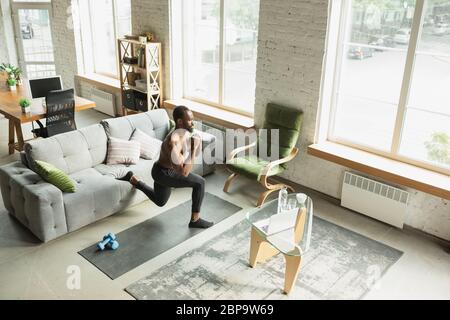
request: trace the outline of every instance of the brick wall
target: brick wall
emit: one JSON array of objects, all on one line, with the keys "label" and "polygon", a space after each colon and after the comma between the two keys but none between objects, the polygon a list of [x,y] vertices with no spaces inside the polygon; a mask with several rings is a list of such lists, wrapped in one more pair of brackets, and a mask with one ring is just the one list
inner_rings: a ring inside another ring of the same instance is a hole
[{"label": "brick wall", "polygon": [[52,21],[52,35],[54,48],[56,69],[56,73],[62,76],[65,88],[69,88],[74,87],[74,77],[77,73],[77,65],[75,43],[73,24],[71,18],[71,13],[70,8],[72,0],[52,0],[52,8],[53,12]]},{"label": "brick wall", "polygon": [[[304,111],[304,120],[299,145],[300,153],[284,174],[286,178],[333,196],[339,197],[339,182],[337,178],[341,176],[342,167],[306,155],[306,149],[309,144],[313,143],[317,113],[327,24],[328,0],[323,0],[305,1],[305,0],[280,1],[260,0],[260,18],[258,38],[258,50],[256,82],[255,118],[257,125],[261,126],[264,116],[265,106],[270,102],[274,102]],[[334,178],[328,180],[329,175]]]},{"label": "brick wall", "polygon": [[[275,102],[303,110],[304,114],[304,122],[301,138],[298,144],[300,153],[282,176],[288,179],[337,198],[341,196],[342,177],[346,168],[305,154],[307,146],[314,141],[316,119],[318,114],[318,106],[327,24],[328,0],[289,0],[279,1],[261,0],[258,42],[258,52],[256,82],[256,94],[255,113],[256,123],[260,125],[264,116],[265,106],[268,102]],[[450,214],[449,201],[407,188],[411,195],[405,224],[445,239],[450,240]]]},{"label": "brick wall", "polygon": [[162,63],[164,67],[163,73],[164,89],[164,100],[170,99],[170,53],[170,30],[169,7],[169,0],[131,0],[132,6],[132,30],[133,34],[139,34],[143,32],[152,32],[156,38],[156,41],[162,43]]}]

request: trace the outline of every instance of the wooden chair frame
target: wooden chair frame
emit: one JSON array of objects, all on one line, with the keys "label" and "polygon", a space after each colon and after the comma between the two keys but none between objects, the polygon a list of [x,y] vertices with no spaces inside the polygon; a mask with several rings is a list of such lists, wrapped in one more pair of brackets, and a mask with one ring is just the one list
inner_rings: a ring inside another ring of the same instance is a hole
[{"label": "wooden chair frame", "polygon": [[[268,242],[266,238],[257,231],[255,226],[252,226],[251,233],[249,264],[252,268],[256,267],[257,263],[263,263],[267,260],[280,253],[280,251]],[[300,247],[297,247],[298,253],[294,255],[283,254],[286,263],[285,270],[284,294],[289,294],[295,285],[300,269],[302,255],[302,251]],[[303,236],[306,220],[306,208],[301,208],[298,213],[294,229],[294,237],[295,243],[299,243]]]},{"label": "wooden chair frame", "polygon": [[[269,183],[268,179],[270,178],[268,174],[272,168],[276,166],[290,161],[297,155],[299,151],[297,147],[294,147],[289,155],[285,157],[275,161],[269,162],[262,170],[258,182],[267,190],[261,193],[258,199],[256,206],[260,208],[268,196],[272,193],[280,190],[285,187],[289,189],[291,192],[295,192],[294,188],[288,184],[282,183],[277,183],[273,184]],[[228,161],[234,159],[238,153],[248,150],[256,146],[256,142],[252,143],[252,144],[237,148],[230,152],[228,159]],[[232,174],[226,179],[223,190],[224,192],[228,192],[231,183],[239,174],[232,171],[231,169],[227,168]]]}]

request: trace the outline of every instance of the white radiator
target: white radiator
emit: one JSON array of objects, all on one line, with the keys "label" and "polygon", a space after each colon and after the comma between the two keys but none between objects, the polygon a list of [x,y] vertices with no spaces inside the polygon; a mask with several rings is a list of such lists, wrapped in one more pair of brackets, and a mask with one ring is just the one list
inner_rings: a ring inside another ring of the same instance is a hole
[{"label": "white radiator", "polygon": [[[216,139],[216,147],[215,154],[216,162],[222,164],[225,162],[226,156],[226,129],[220,126],[207,122],[204,121],[200,122],[195,122],[195,129],[214,135]],[[223,148],[219,149],[219,147],[220,146]]]},{"label": "white radiator", "polygon": [[92,100],[96,103],[96,107],[95,110],[109,115],[114,117],[115,115],[115,96],[114,94],[99,90],[95,88],[92,88],[91,95],[91,100]]},{"label": "white radiator", "polygon": [[407,205],[409,197],[409,193],[403,190],[349,172],[345,172],[343,183],[341,203],[342,206],[384,222],[399,228],[403,228]]}]

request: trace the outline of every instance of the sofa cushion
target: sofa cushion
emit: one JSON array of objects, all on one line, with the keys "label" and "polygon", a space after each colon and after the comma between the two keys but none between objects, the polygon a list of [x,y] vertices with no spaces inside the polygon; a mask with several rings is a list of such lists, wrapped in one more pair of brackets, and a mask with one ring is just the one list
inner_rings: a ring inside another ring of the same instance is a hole
[{"label": "sofa cushion", "polygon": [[140,144],[140,156],[141,158],[150,160],[155,159],[158,157],[161,149],[162,141],[158,139],[152,137],[146,134],[139,129],[135,129],[130,139],[132,141],[138,141]]},{"label": "sofa cushion", "polygon": [[121,177],[131,169],[142,181],[153,187],[153,180],[151,176],[151,170],[155,161],[140,159],[137,164],[128,166],[122,165],[110,165],[100,164],[93,168],[86,169],[69,176],[76,182],[77,193],[63,193],[63,200],[66,214],[67,226],[69,232],[80,228],[93,222],[120,211],[134,204],[141,202],[147,198],[142,192],[138,190],[129,183],[121,180],[116,180],[116,177]]},{"label": "sofa cushion", "polygon": [[101,125],[97,124],[82,129],[53,136],[49,138],[32,140],[25,144],[25,149],[27,161],[33,171],[37,169],[33,165],[35,160],[40,160],[52,164],[66,173],[69,174],[85,169],[90,168],[104,162],[106,157],[107,139],[104,129]]},{"label": "sofa cushion", "polygon": [[77,184],[77,193],[67,193],[63,194],[63,201],[66,215],[67,227],[69,232],[77,229],[109,215],[113,212],[116,212],[115,208],[118,207],[121,199],[121,190],[118,181],[110,177],[104,176],[93,168],[82,170],[71,175],[71,178],[75,180]]},{"label": "sofa cushion", "polygon": [[170,125],[169,118],[165,109],[158,109],[146,112],[128,116],[126,117],[115,118],[103,120],[101,123],[103,125],[108,136],[126,140],[129,140],[134,130],[137,128],[152,137],[163,140],[169,131]]},{"label": "sofa cushion", "polygon": [[[257,157],[253,155],[248,155],[246,156],[238,157],[227,161],[226,166],[232,171],[245,176],[254,180],[259,180],[262,174],[264,174],[263,169],[267,166],[269,162]],[[271,176],[276,175],[284,171],[284,168],[278,165],[272,168],[266,175]]]},{"label": "sofa cushion", "polygon": [[136,141],[129,141],[110,137],[108,143],[107,165],[116,164],[135,164],[138,162],[140,155],[140,142]]},{"label": "sofa cushion", "polygon": [[76,189],[74,181],[62,171],[51,164],[47,163],[43,161],[36,160],[34,164],[36,168],[37,172],[42,179],[52,184],[64,192],[70,192],[72,193],[76,191]]},{"label": "sofa cushion", "polygon": [[105,175],[112,177],[116,179],[124,177],[128,171],[131,171],[140,178],[149,181],[153,181],[151,177],[151,171],[155,160],[139,159],[138,163],[133,165],[129,165],[119,164],[111,165],[101,164],[94,167],[94,169],[100,173],[100,174]]}]

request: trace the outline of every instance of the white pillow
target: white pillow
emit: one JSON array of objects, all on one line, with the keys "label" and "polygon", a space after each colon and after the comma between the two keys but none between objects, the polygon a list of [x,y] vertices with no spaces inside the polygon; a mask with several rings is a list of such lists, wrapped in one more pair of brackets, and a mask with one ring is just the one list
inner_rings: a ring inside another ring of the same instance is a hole
[{"label": "white pillow", "polygon": [[108,146],[107,165],[114,164],[137,164],[139,160],[140,152],[140,143],[137,141],[129,141],[110,137],[108,142]]},{"label": "white pillow", "polygon": [[159,154],[161,149],[162,141],[158,139],[152,137],[148,135],[139,129],[135,129],[129,141],[138,141],[140,144],[140,155],[142,159],[152,160],[157,158]]}]

